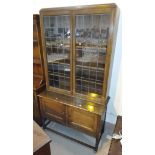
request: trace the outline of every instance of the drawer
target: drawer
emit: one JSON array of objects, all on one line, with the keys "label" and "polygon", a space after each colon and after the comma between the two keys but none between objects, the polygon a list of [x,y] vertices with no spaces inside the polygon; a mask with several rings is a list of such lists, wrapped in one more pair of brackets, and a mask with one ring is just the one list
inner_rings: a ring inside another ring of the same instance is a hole
[{"label": "drawer", "polygon": [[84,111],[84,110],[72,107],[68,107],[68,125],[80,130],[81,130],[87,133],[87,134],[96,135],[97,129],[98,120],[98,116],[95,114],[90,112]]},{"label": "drawer", "polygon": [[43,110],[42,111],[45,117],[48,118],[52,119],[53,120],[58,122],[65,123],[66,117],[66,112],[65,114],[66,108],[66,106],[65,105],[61,103],[56,101],[43,98],[41,104],[42,102],[42,106]]}]

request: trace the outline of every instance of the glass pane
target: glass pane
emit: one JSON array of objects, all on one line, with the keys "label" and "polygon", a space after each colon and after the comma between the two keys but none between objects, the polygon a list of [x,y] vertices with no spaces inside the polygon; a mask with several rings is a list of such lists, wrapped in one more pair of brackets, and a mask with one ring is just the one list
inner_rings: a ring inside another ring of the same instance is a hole
[{"label": "glass pane", "polygon": [[49,85],[53,87],[59,88],[61,89],[70,90],[70,17],[67,15],[63,15],[61,16],[45,16],[43,17],[44,29],[45,45],[47,57],[48,69],[48,73]]},{"label": "glass pane", "polygon": [[76,36],[76,75],[76,92],[88,95],[88,94],[93,93],[100,95],[102,94],[102,91],[104,79],[104,71],[106,54],[108,37],[110,22],[110,15],[108,14],[93,14],[91,15],[77,15],[76,18],[76,26],[75,30]]}]

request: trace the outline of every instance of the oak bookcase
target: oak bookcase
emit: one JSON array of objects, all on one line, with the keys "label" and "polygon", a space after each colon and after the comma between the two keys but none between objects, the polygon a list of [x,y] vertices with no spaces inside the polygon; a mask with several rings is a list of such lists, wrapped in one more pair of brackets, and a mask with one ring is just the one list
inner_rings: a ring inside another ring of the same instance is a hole
[{"label": "oak bookcase", "polygon": [[[109,82],[110,67],[112,63],[112,58],[114,54],[119,13],[117,6],[114,4],[103,4],[99,5],[82,6],[59,8],[48,8],[40,10],[40,17],[43,51],[46,86],[46,90],[38,95],[41,107],[43,127],[48,128],[44,120],[55,121],[64,125],[81,131],[96,138],[96,146],[91,146],[83,142],[79,142],[96,150],[97,150],[101,136],[104,131],[104,126],[106,114],[106,109],[109,98],[110,98],[107,93]],[[74,139],[75,141],[79,141]]]}]

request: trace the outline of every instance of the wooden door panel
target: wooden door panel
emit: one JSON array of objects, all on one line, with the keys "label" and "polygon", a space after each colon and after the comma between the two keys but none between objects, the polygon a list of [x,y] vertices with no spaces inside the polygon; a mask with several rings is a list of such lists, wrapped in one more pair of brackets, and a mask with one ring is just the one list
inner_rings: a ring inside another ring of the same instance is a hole
[{"label": "wooden door panel", "polygon": [[53,100],[43,99],[42,101],[43,107],[43,111],[45,115],[46,116],[51,118],[56,121],[61,122],[65,122],[66,118],[65,120],[65,113],[66,109],[65,105],[64,105],[61,103],[57,102]]},{"label": "wooden door panel", "polygon": [[83,130],[87,132],[87,131],[95,134],[96,133],[97,125],[97,115],[83,110],[71,107],[68,107],[68,124],[76,128]]}]

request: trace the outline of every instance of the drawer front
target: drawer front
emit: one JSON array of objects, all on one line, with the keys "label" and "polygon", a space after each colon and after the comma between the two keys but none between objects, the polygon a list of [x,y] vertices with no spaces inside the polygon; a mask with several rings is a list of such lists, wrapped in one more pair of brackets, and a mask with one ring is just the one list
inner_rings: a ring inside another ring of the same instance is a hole
[{"label": "drawer front", "polygon": [[98,119],[97,115],[83,110],[72,107],[68,107],[68,125],[80,130],[81,130],[89,134],[94,135],[95,135],[97,131],[96,131],[97,129]]},{"label": "drawer front", "polygon": [[43,111],[44,116],[58,122],[65,123],[65,121],[66,119],[65,120],[66,114],[65,116],[66,106],[61,103],[57,102],[53,100],[45,99],[43,97],[42,101],[42,105]]}]

